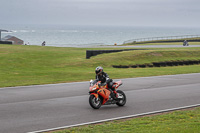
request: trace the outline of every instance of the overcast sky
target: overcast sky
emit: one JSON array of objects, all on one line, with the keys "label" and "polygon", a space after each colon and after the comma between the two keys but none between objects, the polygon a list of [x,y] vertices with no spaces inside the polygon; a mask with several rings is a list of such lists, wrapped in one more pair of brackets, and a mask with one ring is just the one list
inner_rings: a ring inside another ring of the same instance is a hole
[{"label": "overcast sky", "polygon": [[200,27],[200,0],[0,0],[0,24],[51,24],[88,25],[115,25],[138,26],[167,26]]}]

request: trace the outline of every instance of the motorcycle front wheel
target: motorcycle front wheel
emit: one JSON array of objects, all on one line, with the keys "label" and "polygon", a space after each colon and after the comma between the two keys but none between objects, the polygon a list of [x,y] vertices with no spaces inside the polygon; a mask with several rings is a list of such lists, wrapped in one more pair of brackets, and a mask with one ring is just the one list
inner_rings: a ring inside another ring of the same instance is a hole
[{"label": "motorcycle front wheel", "polygon": [[95,109],[99,109],[100,108],[102,103],[100,98],[96,98],[94,95],[90,95],[89,99],[89,103],[91,107]]}]

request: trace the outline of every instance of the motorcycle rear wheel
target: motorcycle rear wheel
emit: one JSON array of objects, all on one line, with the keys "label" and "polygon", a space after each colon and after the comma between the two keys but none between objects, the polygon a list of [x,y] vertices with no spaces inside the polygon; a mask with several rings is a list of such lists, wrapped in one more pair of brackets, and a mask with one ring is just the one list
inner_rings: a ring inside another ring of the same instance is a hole
[{"label": "motorcycle rear wheel", "polygon": [[120,90],[117,90],[118,95],[121,97],[123,97],[119,99],[116,104],[119,106],[124,106],[126,103],[126,96],[124,92]]},{"label": "motorcycle rear wheel", "polygon": [[102,103],[100,98],[96,98],[94,95],[90,95],[89,99],[89,103],[91,107],[95,109],[99,109],[100,108]]}]

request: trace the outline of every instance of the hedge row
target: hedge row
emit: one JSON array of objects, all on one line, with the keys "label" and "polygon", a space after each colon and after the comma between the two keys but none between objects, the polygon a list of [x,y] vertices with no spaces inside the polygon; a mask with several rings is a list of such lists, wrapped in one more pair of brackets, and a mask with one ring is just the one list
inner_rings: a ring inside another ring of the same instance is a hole
[{"label": "hedge row", "polygon": [[0,44],[12,44],[12,42],[10,41],[0,41]]},{"label": "hedge row", "polygon": [[139,68],[154,67],[159,67],[174,66],[187,65],[191,65],[200,64],[200,60],[187,60],[185,61],[174,61],[158,62],[154,62],[151,64],[144,64],[128,65],[129,66],[125,65],[113,65],[114,68]]}]

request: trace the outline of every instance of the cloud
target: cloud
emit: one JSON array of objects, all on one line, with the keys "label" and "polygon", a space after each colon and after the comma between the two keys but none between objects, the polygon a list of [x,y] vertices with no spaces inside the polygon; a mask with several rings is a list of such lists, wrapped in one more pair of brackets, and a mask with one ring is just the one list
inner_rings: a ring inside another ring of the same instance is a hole
[{"label": "cloud", "polygon": [[163,1],[159,0],[111,0],[1,0],[1,10],[4,12],[0,12],[1,19],[0,23],[19,23],[24,24],[28,23],[43,24],[76,24],[99,25],[132,25],[139,26],[137,25],[146,26],[188,26],[192,25],[197,26],[200,18],[198,18],[200,9],[198,6],[200,3],[200,1],[196,0],[167,0]]}]

